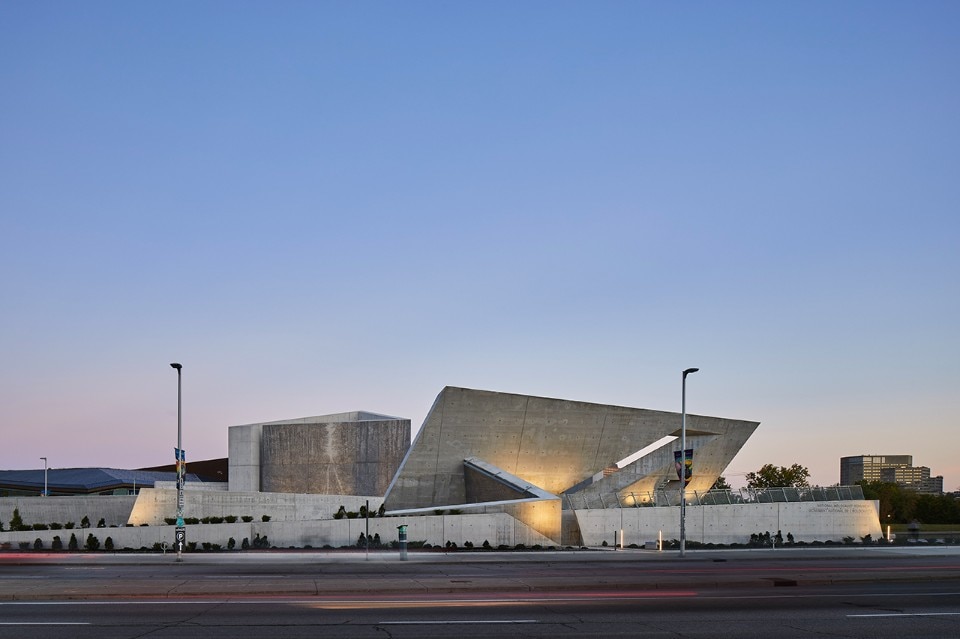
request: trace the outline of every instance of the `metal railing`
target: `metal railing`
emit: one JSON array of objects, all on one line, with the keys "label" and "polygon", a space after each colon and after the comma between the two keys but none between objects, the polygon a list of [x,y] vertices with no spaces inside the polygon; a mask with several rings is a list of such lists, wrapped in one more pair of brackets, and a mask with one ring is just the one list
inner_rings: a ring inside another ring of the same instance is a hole
[{"label": "metal railing", "polygon": [[[852,486],[811,487],[798,488],[792,487],[754,489],[746,488],[734,490],[686,491],[686,505],[718,505],[772,503],[863,500],[864,496],[860,485]],[[658,490],[650,492],[597,493],[586,491],[563,495],[565,506],[569,509],[666,507],[675,507],[679,505],[681,497],[679,491]]]}]

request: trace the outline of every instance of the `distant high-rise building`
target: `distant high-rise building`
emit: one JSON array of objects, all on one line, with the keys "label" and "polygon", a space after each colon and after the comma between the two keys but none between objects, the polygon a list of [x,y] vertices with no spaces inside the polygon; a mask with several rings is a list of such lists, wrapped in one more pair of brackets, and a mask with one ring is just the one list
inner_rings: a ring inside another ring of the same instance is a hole
[{"label": "distant high-rise building", "polygon": [[858,455],[860,456],[841,457],[840,462],[840,485],[853,485],[859,482],[881,482],[895,483],[903,487],[925,493],[942,493],[943,476],[931,477],[931,469],[927,467],[913,467],[911,455]]}]

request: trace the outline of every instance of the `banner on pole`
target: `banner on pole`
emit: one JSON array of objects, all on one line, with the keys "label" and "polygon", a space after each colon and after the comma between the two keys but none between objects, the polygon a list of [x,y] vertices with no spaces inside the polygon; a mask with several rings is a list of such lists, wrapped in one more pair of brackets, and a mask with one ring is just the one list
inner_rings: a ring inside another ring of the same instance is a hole
[{"label": "banner on pole", "polygon": [[693,449],[688,449],[685,451],[674,451],[676,471],[677,470],[678,479],[683,480],[685,485],[689,484],[692,477]]}]

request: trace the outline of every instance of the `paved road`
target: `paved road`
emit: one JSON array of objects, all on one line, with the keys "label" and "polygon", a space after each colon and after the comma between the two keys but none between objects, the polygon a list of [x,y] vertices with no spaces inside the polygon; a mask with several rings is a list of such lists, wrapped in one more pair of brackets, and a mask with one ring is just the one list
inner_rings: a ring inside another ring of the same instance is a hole
[{"label": "paved road", "polygon": [[840,549],[809,552],[692,552],[683,560],[669,553],[605,552],[411,554],[410,561],[400,562],[395,554],[298,553],[250,553],[187,555],[181,564],[161,555],[0,553],[0,638],[150,638],[345,637],[646,637],[854,637],[859,638],[960,637],[960,552],[956,549],[926,549],[922,552],[864,549]]},{"label": "paved road", "polygon": [[554,590],[754,588],[869,582],[960,581],[960,551],[951,549],[922,553],[874,552],[865,550],[808,552],[723,552],[691,554],[681,561],[675,554],[635,552],[586,552],[410,554],[410,561],[399,562],[395,553],[374,555],[331,553],[234,553],[186,555],[182,563],[175,563],[173,556],[114,554],[0,554],[0,600],[53,600],[114,597],[170,597],[278,595],[307,596],[366,593],[468,592],[472,591],[531,592]]},{"label": "paved road", "polygon": [[602,637],[787,639],[819,637],[868,639],[943,638],[960,636],[960,587],[916,583],[912,584],[869,584],[799,588],[787,592],[766,590],[694,591],[547,592],[522,594],[472,593],[468,596],[432,593],[397,597],[380,596],[224,599],[208,598],[151,601],[95,600],[80,602],[0,602],[0,638],[35,639],[70,638],[241,639],[260,637],[302,639],[320,637],[342,638],[517,637]]}]

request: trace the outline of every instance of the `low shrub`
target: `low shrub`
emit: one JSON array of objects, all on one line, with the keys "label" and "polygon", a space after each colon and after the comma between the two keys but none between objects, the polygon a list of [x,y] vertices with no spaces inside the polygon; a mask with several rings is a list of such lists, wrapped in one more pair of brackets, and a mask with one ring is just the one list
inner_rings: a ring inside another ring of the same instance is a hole
[{"label": "low shrub", "polygon": [[51,546],[51,550],[63,550],[63,543],[59,535],[54,536]]},{"label": "low shrub", "polygon": [[253,516],[245,515],[246,516],[241,516],[241,518],[242,522],[247,523],[252,522],[253,520]]},{"label": "low shrub", "polygon": [[38,551],[43,549],[43,542],[40,538],[36,538],[33,545],[33,549]]},{"label": "low shrub", "polygon": [[111,536],[110,538],[109,536],[105,539],[104,546],[105,550],[110,551],[114,550],[114,543]]}]

